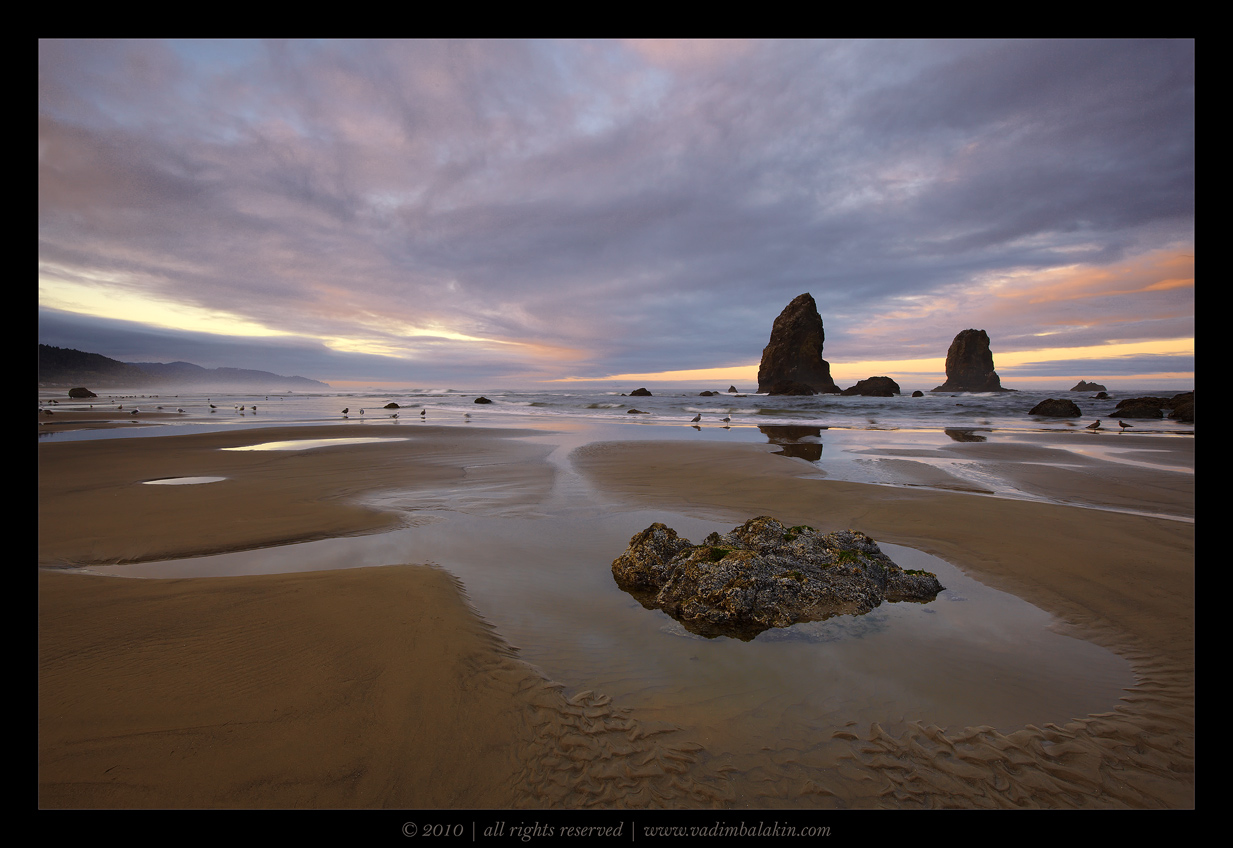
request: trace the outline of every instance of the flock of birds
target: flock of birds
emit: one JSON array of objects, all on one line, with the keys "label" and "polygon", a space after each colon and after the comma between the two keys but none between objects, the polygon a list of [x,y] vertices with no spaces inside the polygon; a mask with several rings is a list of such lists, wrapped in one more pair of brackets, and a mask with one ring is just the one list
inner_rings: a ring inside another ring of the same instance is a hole
[{"label": "flock of birds", "polygon": [[[350,412],[350,407],[346,407],[340,411],[344,418],[349,418]],[[426,420],[427,412],[426,408],[420,411],[421,420]],[[389,417],[392,419],[399,419],[399,412],[392,412]],[[361,417],[366,414],[366,409],[360,408],[358,413]],[[471,414],[469,413],[464,413],[464,419],[471,419]]]},{"label": "flock of birds", "polygon": [[[256,404],[250,405],[233,404],[234,411],[244,414],[246,411],[257,412]],[[1099,419],[1088,425],[1084,428],[1091,431],[1103,430],[1102,421]],[[698,413],[692,418],[690,423],[696,427],[702,422],[702,414]],[[1124,432],[1127,428],[1132,430],[1133,426],[1118,419],[1117,424],[1121,428],[1119,432]],[[44,408],[40,400],[39,413],[45,415],[54,415],[53,410]],[[341,410],[343,418],[350,418],[350,408],[346,407]],[[730,415],[725,415],[721,420],[724,425],[728,425],[732,422]],[[218,407],[207,397],[207,402],[211,411],[216,411]],[[134,407],[129,411],[134,417],[141,412],[140,408]],[[426,420],[427,410],[423,408],[420,412],[421,420]],[[397,421],[400,413],[396,411],[389,416]],[[366,409],[360,408],[357,413],[363,417],[366,413]],[[177,407],[176,413],[185,414],[185,409]],[[464,419],[471,419],[471,413],[464,413]],[[164,411],[164,406],[158,406],[157,411]],[[58,404],[58,400],[52,399],[50,404]],[[116,410],[123,410],[124,406],[119,404]],[[92,403],[89,408],[94,408]]]},{"label": "flock of birds", "polygon": [[[1093,431],[1103,429],[1101,425],[1102,421],[1098,419],[1093,423],[1084,428]],[[1126,424],[1124,421],[1118,420],[1118,426],[1122,429],[1118,432],[1124,432],[1124,429],[1133,428],[1133,425]]]}]

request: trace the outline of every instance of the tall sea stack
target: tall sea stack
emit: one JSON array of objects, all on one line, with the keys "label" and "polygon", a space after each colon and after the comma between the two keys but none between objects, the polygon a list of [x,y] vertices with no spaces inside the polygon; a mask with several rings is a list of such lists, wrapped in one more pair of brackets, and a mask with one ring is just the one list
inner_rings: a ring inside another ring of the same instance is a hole
[{"label": "tall sea stack", "polygon": [[989,337],[984,330],[968,329],[960,332],[955,338],[948,351],[945,365],[947,378],[945,383],[932,390],[944,392],[982,392],[1005,391],[995,370]]},{"label": "tall sea stack", "polygon": [[758,392],[772,394],[798,394],[837,393],[841,391],[830,375],[829,363],[822,358],[824,339],[824,328],[814,300],[810,294],[806,293],[795,298],[774,321],[769,343],[764,349],[758,376]]}]

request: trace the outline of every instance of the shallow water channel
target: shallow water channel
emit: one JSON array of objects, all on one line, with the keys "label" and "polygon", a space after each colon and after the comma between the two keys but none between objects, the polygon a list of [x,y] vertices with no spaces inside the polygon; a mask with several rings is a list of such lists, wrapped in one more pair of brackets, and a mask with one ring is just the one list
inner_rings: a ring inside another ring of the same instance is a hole
[{"label": "shallow water channel", "polygon": [[791,744],[846,727],[867,728],[875,721],[891,732],[912,720],[945,728],[988,725],[1006,733],[1030,724],[1058,723],[1113,708],[1134,678],[1128,661],[1099,646],[1054,631],[1050,615],[1012,595],[986,587],[938,558],[896,545],[881,546],[902,568],[933,570],[947,589],[933,603],[885,603],[866,616],[846,616],[764,632],[751,642],[695,637],[662,612],[646,609],[616,586],[609,567],[635,533],[660,520],[696,543],[712,530],[727,531],[735,525],[656,510],[605,511],[577,501],[565,514],[473,514],[436,508],[411,512],[412,526],[379,535],[335,539],[247,552],[96,569],[130,577],[187,577],[268,573],[410,563],[435,563],[462,579],[472,604],[531,663],[572,691],[589,689],[606,694],[638,715],[697,729],[703,745]]}]

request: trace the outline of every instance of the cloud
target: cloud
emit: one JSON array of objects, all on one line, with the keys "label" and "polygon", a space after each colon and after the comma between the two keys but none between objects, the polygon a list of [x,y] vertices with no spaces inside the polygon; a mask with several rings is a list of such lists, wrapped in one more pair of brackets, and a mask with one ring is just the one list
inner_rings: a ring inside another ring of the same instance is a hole
[{"label": "cloud", "polygon": [[[803,291],[815,294],[827,325],[828,347],[853,358],[936,356],[959,329],[986,321],[1004,339],[1055,333],[1175,335],[1194,311],[1180,272],[1144,282],[1167,257],[1193,252],[1193,41],[636,42],[568,41],[40,42],[40,46],[39,236],[41,277],[91,286],[105,297],[143,297],[237,320],[327,348],[331,339],[486,379],[498,376],[702,369],[757,359],[778,310]],[[1086,324],[1067,323],[1064,293],[1083,300]],[[436,329],[444,340],[428,345],[419,331]]]}]

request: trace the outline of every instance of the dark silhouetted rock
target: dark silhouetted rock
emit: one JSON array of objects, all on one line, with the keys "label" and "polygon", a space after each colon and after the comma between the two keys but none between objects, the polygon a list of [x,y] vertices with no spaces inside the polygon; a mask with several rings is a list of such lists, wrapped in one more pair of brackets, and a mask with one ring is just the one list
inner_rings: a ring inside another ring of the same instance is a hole
[{"label": "dark silhouetted rock", "polygon": [[738,391],[735,386],[730,386],[728,390],[729,393],[733,393],[734,395]]},{"label": "dark silhouetted rock", "polygon": [[699,396],[710,397],[714,396],[719,393],[709,391],[703,391],[699,393]]},{"label": "dark silhouetted rock", "polygon": [[95,398],[98,396],[88,389],[83,387],[76,387],[69,390],[68,395],[71,398]]},{"label": "dark silhouetted rock", "polygon": [[917,390],[912,393],[911,397],[923,397],[924,393],[919,390]]},{"label": "dark silhouetted rock", "polygon": [[1095,391],[1102,392],[1107,391],[1106,386],[1092,382],[1081,381],[1076,386],[1071,389],[1071,391]]},{"label": "dark silhouetted rock", "polygon": [[900,386],[892,379],[885,376],[879,376],[860,381],[855,385],[842,391],[841,394],[847,396],[854,395],[878,397],[891,397],[900,394]]},{"label": "dark silhouetted rock", "polygon": [[490,404],[493,402],[488,398],[481,396],[475,399],[473,403],[480,404]]},{"label": "dark silhouetted rock", "polygon": [[[786,380],[780,380],[766,386],[765,390],[768,395],[779,395],[810,396],[818,394],[812,386],[798,382]],[[760,391],[764,389],[761,385],[759,387]]]},{"label": "dark silhouetted rock", "polygon": [[1072,401],[1068,399],[1050,399],[1042,401],[1032,408],[1029,414],[1050,417],[1079,417],[1082,413],[1078,406]]},{"label": "dark silhouetted rock", "polygon": [[1109,399],[1109,396],[1106,391],[1099,391],[1095,396],[1094,394],[1093,399]]},{"label": "dark silhouetted rock", "polygon": [[652,396],[652,393],[644,387],[633,390],[630,394],[630,396]]},{"label": "dark silhouetted rock", "polygon": [[384,409],[399,409],[400,407],[396,402],[392,402],[385,405]]},{"label": "dark silhouetted rock", "polygon": [[1150,404],[1132,404],[1115,411],[1119,417],[1133,419],[1162,419],[1165,417],[1164,412],[1161,408]]},{"label": "dark silhouetted rock", "polygon": [[814,300],[807,292],[795,298],[774,321],[769,342],[763,351],[758,377],[758,392],[770,394],[803,394],[798,391],[786,392],[774,391],[775,386],[783,384],[800,384],[812,388],[811,394],[840,392],[831,376],[828,362],[822,358],[824,342],[824,328]]},{"label": "dark silhouetted rock", "polygon": [[1122,399],[1115,407],[1115,413],[1122,418],[1148,419],[1159,419],[1164,418],[1164,408],[1171,408],[1170,399],[1159,397],[1147,396],[1143,397]]},{"label": "dark silhouetted rock", "polygon": [[649,609],[662,609],[690,631],[708,637],[724,635],[748,641],[765,630],[806,621],[820,621],[835,615],[867,613],[885,601],[932,601],[943,588],[934,575],[926,572],[906,572],[886,556],[869,536],[850,530],[825,534],[805,526],[789,527],[770,517],[758,517],[726,534],[712,533],[697,546],[659,522],[632,537],[628,549],[611,564],[615,582]]},{"label": "dark silhouetted rock", "polygon": [[627,410],[627,414],[650,414],[649,412],[636,409],[637,408],[632,408]]},{"label": "dark silhouetted rock", "polygon": [[948,351],[945,365],[947,378],[945,383],[932,391],[944,392],[982,392],[1005,391],[995,370],[988,335],[984,330],[968,329],[957,334]]},{"label": "dark silhouetted rock", "polygon": [[1191,393],[1191,399],[1178,403],[1168,417],[1171,419],[1190,423],[1194,423],[1194,408],[1193,393]]}]

